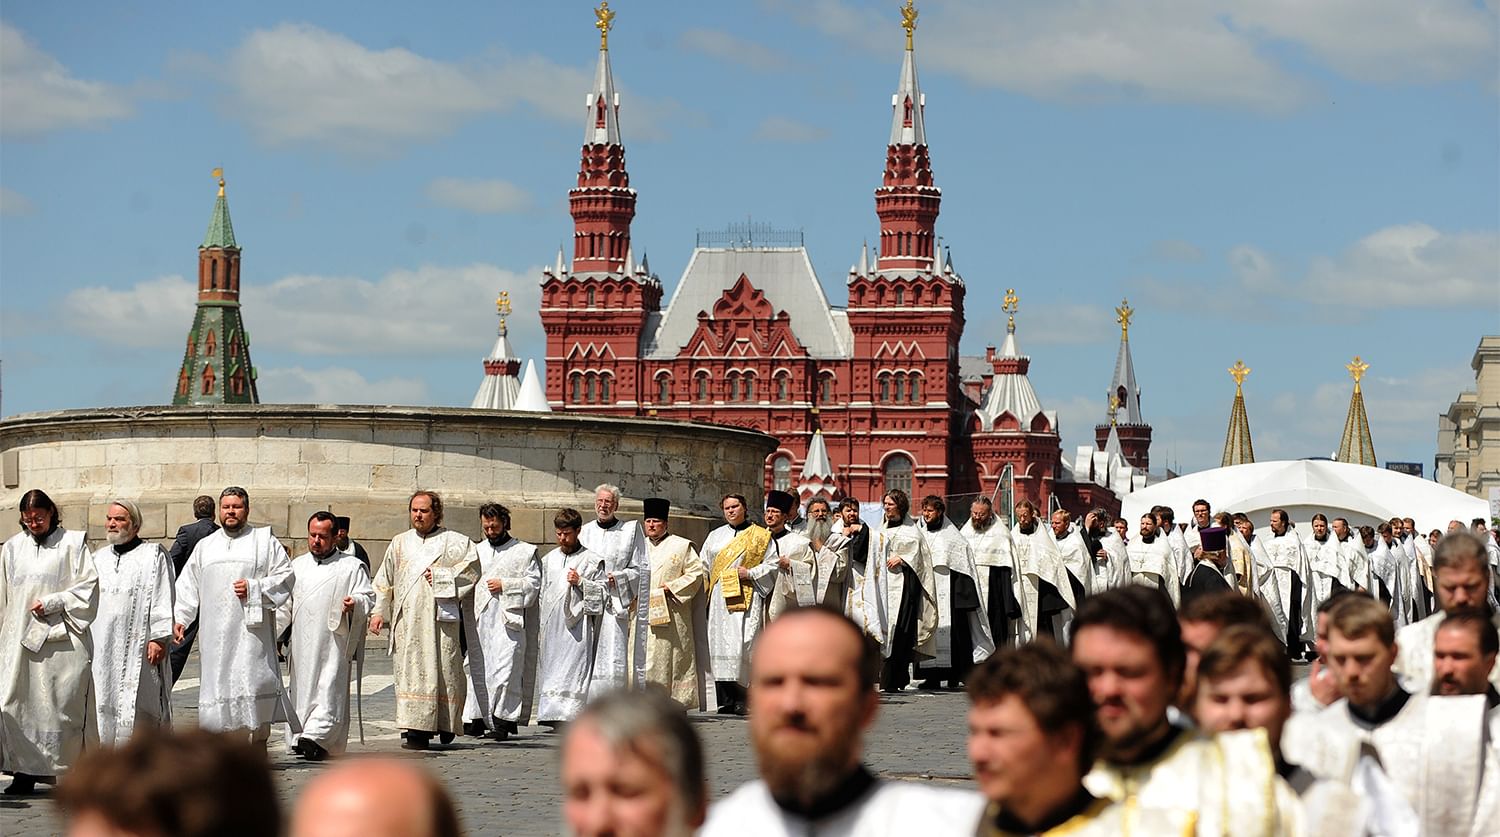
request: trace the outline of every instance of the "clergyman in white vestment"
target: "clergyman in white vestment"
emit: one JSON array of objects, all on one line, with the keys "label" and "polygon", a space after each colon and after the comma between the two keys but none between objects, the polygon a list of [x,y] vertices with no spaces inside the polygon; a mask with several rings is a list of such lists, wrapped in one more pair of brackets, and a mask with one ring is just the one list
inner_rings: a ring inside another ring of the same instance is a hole
[{"label": "clergyman in white vestment", "polygon": [[627,688],[642,682],[645,667],[647,578],[649,570],[645,539],[638,521],[621,521],[616,517],[620,496],[618,487],[606,484],[598,487],[595,494],[596,518],[584,525],[580,533],[580,542],[593,553],[605,559],[605,612],[601,624],[592,679],[595,694],[614,688]]},{"label": "clergyman in white vestment", "polygon": [[932,562],[935,582],[937,624],[933,660],[918,663],[918,676],[922,678],[922,688],[937,688],[942,679],[955,689],[965,680],[970,669],[990,656],[995,648],[976,579],[978,573],[967,541],[946,517],[946,507],[940,497],[930,496],[922,500],[923,524],[919,528]]},{"label": "clergyman in white vestment", "polygon": [[1011,549],[1009,525],[994,516],[992,503],[988,498],[980,497],[971,504],[970,517],[959,532],[968,543],[976,565],[976,579],[989,623],[991,636],[997,647],[1016,644],[1020,632],[1024,631],[1019,592],[1019,576]]},{"label": "clergyman in white vestment", "polygon": [[213,731],[247,731],[254,741],[268,741],[271,722],[287,720],[283,685],[276,653],[275,610],[289,600],[292,568],[286,550],[274,536],[270,527],[255,527],[248,524],[249,498],[243,488],[229,487],[220,494],[220,529],[199,541],[177,581],[174,636],[180,642],[188,624],[197,618],[199,626],[197,641],[200,656],[199,725]]},{"label": "clergyman in white vestment", "polygon": [[486,503],[480,509],[483,539],[475,545],[481,574],[473,592],[473,607],[465,609],[466,629],[470,638],[467,665],[469,689],[464,712],[465,728],[471,735],[486,732],[501,740],[517,732],[526,696],[523,692],[528,654],[527,615],[534,616],[542,581],[541,561],[536,547],[510,536],[511,515],[504,505]]},{"label": "clergyman in white vestment", "polygon": [[702,708],[705,696],[697,663],[698,625],[694,613],[701,608],[705,574],[702,560],[688,539],[669,533],[670,502],[662,498],[649,498],[644,501],[643,522],[649,551],[648,632],[646,652],[646,681],[666,689],[672,698],[689,710]]},{"label": "clergyman in white vestment", "polygon": [[[581,544],[578,537],[583,521],[577,510],[566,508],[559,511],[554,520],[557,547],[542,558],[541,610],[539,636],[537,721],[554,726],[573,719],[588,701],[592,693],[601,623],[606,611],[606,560]],[[604,692],[616,687],[613,678],[608,678],[609,686]]]},{"label": "clergyman in white vestment", "polygon": [[336,518],[327,511],[316,512],[307,523],[309,552],[293,560],[291,635],[288,651],[290,666],[290,694],[302,732],[287,731],[287,748],[315,762],[346,749],[351,718],[349,696],[352,661],[365,637],[367,621],[375,603],[375,592],[366,566],[357,556],[336,549]]},{"label": "clergyman in white vestment", "polygon": [[168,650],[172,641],[174,576],[168,554],[157,544],[139,539],[141,515],[134,501],[119,499],[106,508],[107,546],[95,552],[93,559],[99,578],[99,602],[97,615],[90,629],[94,639],[93,672],[100,742],[106,746],[124,745],[137,727],[166,725],[170,720],[170,674]]},{"label": "clergyman in white vestment", "polygon": [[741,584],[741,568],[754,576],[775,570],[759,567],[770,540],[770,531],[747,520],[746,500],[742,495],[730,494],[721,499],[721,509],[726,523],[706,536],[701,554],[706,572],[708,659],[716,690],[717,709],[720,714],[745,714],[744,688],[749,676],[748,654],[761,623],[747,624],[747,615],[754,602],[753,585]]},{"label": "clergyman in white vestment", "polygon": [[44,492],[33,488],[20,498],[22,531],[6,541],[0,552],[0,689],[0,769],[16,776],[6,794],[19,795],[33,793],[37,778],[64,773],[97,737],[90,663],[92,647],[90,629],[97,607],[97,576],[82,534],[61,528],[57,506]]}]

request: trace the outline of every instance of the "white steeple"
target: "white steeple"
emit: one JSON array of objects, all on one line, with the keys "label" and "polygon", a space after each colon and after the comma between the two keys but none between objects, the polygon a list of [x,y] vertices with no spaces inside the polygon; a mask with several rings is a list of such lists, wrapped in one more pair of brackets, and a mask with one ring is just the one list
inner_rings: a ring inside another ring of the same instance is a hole
[{"label": "white steeple", "polygon": [[538,412],[552,412],[551,407],[548,403],[535,368],[534,361],[528,359],[523,377],[520,384],[518,395],[511,409],[519,411]]},{"label": "white steeple", "polygon": [[809,445],[808,452],[801,472],[798,490],[801,499],[804,503],[818,496],[832,500],[837,498],[839,491],[836,485],[834,472],[821,431],[816,430]]}]

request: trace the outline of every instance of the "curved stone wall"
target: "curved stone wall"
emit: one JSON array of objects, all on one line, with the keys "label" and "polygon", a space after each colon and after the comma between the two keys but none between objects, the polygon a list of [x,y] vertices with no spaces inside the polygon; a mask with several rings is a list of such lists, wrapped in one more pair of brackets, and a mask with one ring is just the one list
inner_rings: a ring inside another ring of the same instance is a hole
[{"label": "curved stone wall", "polygon": [[105,506],[116,496],[137,500],[144,514],[142,537],[165,540],[191,518],[191,499],[240,484],[251,494],[251,522],[270,526],[294,550],[301,549],[308,515],[322,508],[353,518],[352,534],[378,559],[390,537],[407,527],[405,503],[418,487],[438,491],[444,499],[446,525],[478,538],[477,506],[492,500],[511,508],[515,536],[538,544],[553,541],[551,518],[560,507],[573,506],[590,520],[594,486],[608,482],[621,487],[623,517],[638,517],[642,498],[662,495],[674,504],[674,531],[697,540],[718,521],[718,498],[733,490],[761,503],[765,456],[775,449],[776,439],[757,432],[706,424],[579,415],[480,411],[467,409],[307,405],[257,405],[225,407],[153,407],[81,410],[25,414],[0,421],[0,530],[5,538],[19,530],[17,507],[23,491],[41,487],[63,508],[64,524],[75,529],[87,522],[91,541],[102,542]]}]

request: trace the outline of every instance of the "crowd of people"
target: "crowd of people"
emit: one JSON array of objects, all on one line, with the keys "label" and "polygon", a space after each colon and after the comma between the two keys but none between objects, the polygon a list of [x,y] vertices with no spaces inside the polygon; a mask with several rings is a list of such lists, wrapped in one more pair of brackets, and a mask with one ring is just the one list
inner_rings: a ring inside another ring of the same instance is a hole
[{"label": "crowd of people", "polygon": [[[0,768],[14,776],[6,793],[23,794],[79,765],[58,792],[74,823],[99,820],[142,833],[277,833],[274,793],[233,806],[270,804],[270,830],[141,829],[144,812],[165,810],[150,777],[164,741],[228,758],[226,771],[263,770],[272,723],[285,723],[287,751],[314,762],[345,752],[366,635],[388,635],[402,747],[423,751],[464,734],[504,740],[529,721],[564,730],[561,766],[565,819],[576,834],[891,834],[922,828],[940,833],[1485,834],[1500,820],[1495,587],[1500,551],[1482,521],[1422,537],[1408,519],[1355,530],[1317,514],[1305,539],[1281,509],[1261,536],[1248,518],[1195,502],[1187,525],[1160,507],[1130,526],[1095,508],[1080,522],[1020,500],[1009,523],[982,497],[956,527],[942,498],[885,494],[879,523],[862,521],[859,506],[769,491],[760,524],[741,494],[721,498],[724,523],[697,545],[673,533],[667,500],[646,499],[640,522],[619,519],[619,489],[599,486],[591,519],[565,508],[552,520],[556,546],[546,553],[512,536],[509,510],[493,502],[480,507],[480,542],[444,527],[440,495],[418,490],[407,503],[411,528],[395,536],[372,576],[341,519],[320,511],[308,519],[307,553],[292,560],[268,528],[249,526],[249,493],[231,486],[217,499],[218,526],[182,532],[170,551],[139,539],[140,510],[127,498],[109,504],[106,546],[92,553],[43,491],[23,495],[20,532],[0,554]],[[969,692],[969,755],[979,792],[883,780],[864,767],[861,744],[885,693],[946,687]],[[402,766],[354,758],[321,776],[299,801],[291,832],[322,835],[340,804],[417,819],[426,833],[458,833],[442,787]],[[709,806],[702,749],[685,718],[688,710],[746,716],[761,778]],[[219,736],[169,735],[170,691],[194,632],[201,662],[198,725]],[[1292,661],[1311,660],[1307,678],[1293,683]]]}]

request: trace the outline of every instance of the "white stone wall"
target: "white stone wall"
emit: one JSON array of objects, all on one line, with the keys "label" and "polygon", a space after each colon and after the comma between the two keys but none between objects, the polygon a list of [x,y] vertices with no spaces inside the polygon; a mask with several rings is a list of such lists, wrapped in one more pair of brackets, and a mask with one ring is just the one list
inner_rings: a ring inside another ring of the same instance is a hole
[{"label": "white stone wall", "polygon": [[308,516],[321,508],[353,518],[352,533],[377,559],[390,537],[407,527],[405,504],[410,493],[419,488],[435,490],[445,499],[446,525],[478,537],[477,506],[491,500],[511,508],[515,535],[538,544],[553,541],[552,518],[559,507],[574,506],[589,520],[594,486],[608,481],[622,488],[624,517],[638,516],[642,498],[662,495],[674,503],[674,530],[697,540],[716,522],[719,496],[733,491],[760,502],[765,458],[775,447],[775,439],[757,432],[689,423],[560,414],[508,413],[462,409],[259,405],[224,407],[163,407],[28,414],[0,421],[0,537],[19,531],[17,505],[24,490],[42,488],[57,502],[70,529],[87,524],[91,539],[102,539],[105,508],[114,496],[136,500],[143,510],[143,538],[167,539],[192,518],[191,501],[199,494],[217,495],[226,485],[242,485],[251,496],[251,522],[269,526],[294,549],[300,549]]}]

